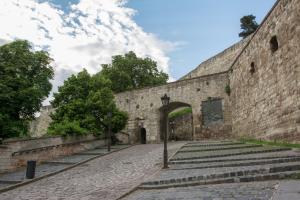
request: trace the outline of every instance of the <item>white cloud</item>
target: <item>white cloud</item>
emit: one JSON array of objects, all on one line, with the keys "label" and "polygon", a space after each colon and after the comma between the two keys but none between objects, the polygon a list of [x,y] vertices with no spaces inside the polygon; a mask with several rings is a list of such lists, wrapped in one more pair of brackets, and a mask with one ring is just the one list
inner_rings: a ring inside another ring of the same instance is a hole
[{"label": "white cloud", "polygon": [[39,2],[36,0],[0,0],[0,44],[6,41],[10,41],[16,39],[26,39],[33,43],[36,49],[47,49],[52,57],[55,61],[56,78],[53,82],[55,89],[69,74],[79,72],[84,66],[90,73],[94,73],[100,70],[100,65],[111,61],[111,56],[125,53],[132,50],[139,56],[143,57],[147,56],[157,61],[159,68],[168,73],[169,57],[165,54],[174,48],[177,44],[160,40],[153,34],[147,33],[139,26],[134,22],[133,17],[136,11],[126,7],[126,0],[80,0],[79,3],[70,5],[71,7],[70,12],[66,13],[58,7],[46,2]]}]

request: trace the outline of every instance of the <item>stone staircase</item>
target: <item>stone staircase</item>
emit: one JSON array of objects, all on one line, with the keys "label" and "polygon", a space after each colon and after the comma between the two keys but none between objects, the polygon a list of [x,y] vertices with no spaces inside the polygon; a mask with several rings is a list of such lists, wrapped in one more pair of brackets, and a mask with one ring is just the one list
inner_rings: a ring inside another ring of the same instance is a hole
[{"label": "stone staircase", "polygon": [[208,142],[190,142],[183,146],[169,161],[169,169],[163,170],[150,180],[141,184],[138,188],[143,190],[160,189],[204,185],[261,181],[277,180],[291,178],[300,174],[300,152],[294,150],[290,148],[281,147],[265,146],[253,144],[247,144],[239,142],[225,141],[210,141]]}]

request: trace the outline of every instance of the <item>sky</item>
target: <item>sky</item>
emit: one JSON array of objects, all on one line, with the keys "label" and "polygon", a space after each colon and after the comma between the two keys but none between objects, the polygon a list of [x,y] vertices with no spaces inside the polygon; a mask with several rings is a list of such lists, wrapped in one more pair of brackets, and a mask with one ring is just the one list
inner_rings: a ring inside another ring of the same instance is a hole
[{"label": "sky", "polygon": [[[52,81],[53,91],[57,91],[57,87],[69,76],[80,71],[85,68],[91,73],[95,73],[101,70],[101,64],[110,63],[113,55],[124,54],[129,51],[134,51],[139,57],[149,57],[157,62],[159,68],[169,74],[171,82],[178,79],[196,67],[202,62],[240,40],[237,33],[241,32],[239,19],[244,15],[253,14],[259,24],[275,2],[274,0],[169,0],[0,0],[0,45],[18,39],[25,39],[30,41],[36,50],[47,50],[54,60],[55,77]],[[48,104],[50,97],[43,104]]]}]

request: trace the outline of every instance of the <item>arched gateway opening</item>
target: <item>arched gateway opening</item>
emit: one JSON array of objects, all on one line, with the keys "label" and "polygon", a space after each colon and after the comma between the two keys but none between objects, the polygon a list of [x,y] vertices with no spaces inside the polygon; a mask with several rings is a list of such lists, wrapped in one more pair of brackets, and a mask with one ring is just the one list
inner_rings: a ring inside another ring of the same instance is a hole
[{"label": "arched gateway opening", "polygon": [[168,140],[192,140],[193,138],[193,126],[192,109],[191,105],[186,103],[180,102],[172,102],[166,107],[161,107],[160,110],[160,140],[163,141],[164,139],[164,132],[167,131],[167,134]]}]

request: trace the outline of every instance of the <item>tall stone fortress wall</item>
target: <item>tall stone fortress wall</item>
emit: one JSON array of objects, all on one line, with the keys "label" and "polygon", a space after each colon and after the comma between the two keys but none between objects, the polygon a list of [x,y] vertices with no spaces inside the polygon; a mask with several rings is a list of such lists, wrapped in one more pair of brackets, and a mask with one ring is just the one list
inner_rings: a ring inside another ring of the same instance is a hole
[{"label": "tall stone fortress wall", "polygon": [[180,78],[180,80],[185,79],[187,79],[202,76],[212,74],[228,71],[234,61],[242,50],[249,40],[249,37],[248,37],[244,39],[231,46],[220,53],[207,60],[203,62],[199,65],[193,70],[187,74]]},{"label": "tall stone fortress wall", "polygon": [[232,121],[233,135],[241,137],[250,137],[267,139],[272,140],[282,140],[290,142],[300,142],[300,0],[279,0],[265,19],[261,26],[251,38],[249,42],[233,64],[230,76]]}]

